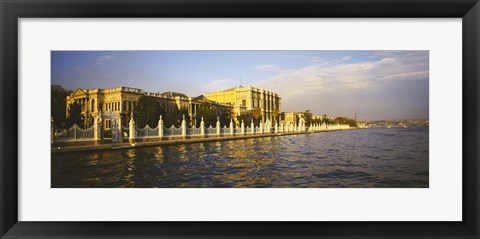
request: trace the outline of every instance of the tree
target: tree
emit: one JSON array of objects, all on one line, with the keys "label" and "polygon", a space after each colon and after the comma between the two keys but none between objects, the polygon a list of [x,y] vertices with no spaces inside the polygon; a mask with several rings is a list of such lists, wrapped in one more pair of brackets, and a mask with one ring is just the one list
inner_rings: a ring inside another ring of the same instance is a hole
[{"label": "tree", "polygon": [[70,127],[76,124],[78,126],[82,128],[83,128],[84,118],[83,114],[82,113],[82,107],[80,103],[74,102],[69,105],[68,116],[67,120],[66,118],[67,124],[67,126]]},{"label": "tree", "polygon": [[221,127],[225,126],[229,127],[231,119],[231,116],[230,111],[226,110],[222,110],[224,111],[221,111],[219,115],[219,119],[221,126]]},{"label": "tree", "polygon": [[312,122],[312,118],[313,116],[311,112],[309,111],[311,110],[306,110],[304,113],[305,126],[307,127],[311,127],[310,126]]},{"label": "tree", "polygon": [[63,128],[67,122],[66,111],[66,96],[70,94],[71,92],[64,89],[59,85],[51,85],[51,117],[53,117],[54,125],[58,127],[62,127]]},{"label": "tree", "polygon": [[280,113],[278,109],[276,107],[274,110],[273,108],[272,114],[273,118],[273,122],[271,123],[275,124],[275,122],[278,122],[278,117]]},{"label": "tree", "polygon": [[202,117],[205,124],[205,127],[209,127],[210,126],[215,127],[216,125],[217,117],[216,113],[211,107],[209,104],[202,104],[204,105],[200,105],[196,113],[196,118],[197,126],[195,127],[199,127],[202,119]]},{"label": "tree", "polygon": [[262,116],[262,112],[260,107],[255,107],[252,111],[252,116],[255,121],[255,125],[258,125],[259,124],[259,120],[260,120]]},{"label": "tree", "polygon": [[148,124],[151,128],[157,127],[159,118],[161,111],[159,102],[155,98],[151,96],[141,96],[138,101],[134,113],[134,119],[137,127],[142,128]]},{"label": "tree", "polygon": [[328,125],[332,122],[330,122],[330,119],[325,113],[322,117],[322,123],[326,125]]},{"label": "tree", "polygon": [[242,119],[245,125],[247,125],[251,122],[252,118],[252,116],[251,112],[247,112],[249,113],[243,113],[239,115],[238,114],[236,118],[237,122],[237,127],[240,127],[241,125]]},{"label": "tree", "polygon": [[357,124],[355,120],[353,119],[352,119],[345,117],[338,117],[334,119],[334,123],[341,124],[347,124],[351,126],[352,127],[357,127]]}]

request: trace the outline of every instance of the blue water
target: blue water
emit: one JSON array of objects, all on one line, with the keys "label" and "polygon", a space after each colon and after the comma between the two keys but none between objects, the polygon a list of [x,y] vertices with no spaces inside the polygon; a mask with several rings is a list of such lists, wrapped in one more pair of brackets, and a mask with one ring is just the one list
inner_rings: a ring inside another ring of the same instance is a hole
[{"label": "blue water", "polygon": [[84,188],[113,187],[169,188],[174,187],[206,188],[219,187],[273,187],[344,188],[424,188],[429,186],[429,136],[428,127],[420,128],[377,128],[283,136],[188,144],[81,153],[57,154],[52,156],[52,187],[80,187]]}]

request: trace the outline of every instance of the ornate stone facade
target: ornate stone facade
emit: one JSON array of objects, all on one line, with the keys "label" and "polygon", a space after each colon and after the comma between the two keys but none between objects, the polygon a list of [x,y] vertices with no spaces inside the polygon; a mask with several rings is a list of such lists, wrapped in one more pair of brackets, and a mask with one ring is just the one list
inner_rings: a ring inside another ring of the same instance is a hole
[{"label": "ornate stone facade", "polygon": [[[67,117],[70,105],[75,102],[80,104],[82,108],[82,113],[85,117],[86,125],[89,126],[93,124],[93,120],[99,112],[103,113],[108,112],[112,112],[117,113],[123,116],[128,116],[136,109],[138,100],[142,96],[151,96],[156,98],[161,106],[168,112],[172,112],[173,109],[183,109],[187,110],[192,123],[195,123],[196,112],[199,106],[208,103],[218,114],[222,111],[227,111],[232,112],[232,106],[215,102],[210,100],[203,96],[193,97],[189,97],[183,94],[174,92],[152,93],[140,89],[125,87],[114,87],[116,88],[98,89],[78,89],[66,97]],[[104,124],[104,129],[110,129],[113,125],[107,120]],[[122,117],[122,125],[128,125],[128,117]]]},{"label": "ornate stone facade", "polygon": [[246,112],[251,111],[256,107],[260,108],[262,115],[262,121],[264,122],[267,120],[273,121],[274,115],[277,115],[277,120],[281,110],[281,97],[277,93],[263,89],[250,86],[246,87],[242,86],[238,86],[227,90],[217,92],[207,93],[207,99],[217,102],[228,104],[233,107],[233,114],[236,116]]}]

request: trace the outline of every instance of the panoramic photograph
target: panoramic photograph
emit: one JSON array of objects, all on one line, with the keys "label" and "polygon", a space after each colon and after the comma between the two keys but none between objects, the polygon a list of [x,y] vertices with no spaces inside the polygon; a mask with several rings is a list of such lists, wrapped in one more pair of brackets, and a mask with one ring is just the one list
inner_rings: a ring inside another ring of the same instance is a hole
[{"label": "panoramic photograph", "polygon": [[429,51],[291,50],[152,50],[148,51],[51,51],[51,188],[429,188]]}]

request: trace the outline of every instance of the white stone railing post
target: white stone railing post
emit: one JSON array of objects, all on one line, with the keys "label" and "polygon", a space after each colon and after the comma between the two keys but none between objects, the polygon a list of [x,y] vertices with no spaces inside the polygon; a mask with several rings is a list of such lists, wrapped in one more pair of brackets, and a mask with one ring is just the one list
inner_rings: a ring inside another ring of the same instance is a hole
[{"label": "white stone railing post", "polygon": [[229,127],[230,125],[230,132],[231,136],[234,136],[234,126],[232,118]]},{"label": "white stone railing post", "polygon": [[131,114],[131,118],[129,124],[129,142],[130,144],[134,144],[135,142],[136,134],[135,130],[136,132],[136,125],[134,121],[133,112]]},{"label": "white stone railing post", "polygon": [[245,127],[243,119],[242,118],[241,127],[241,134],[244,135],[245,133]]},{"label": "white stone railing post", "polygon": [[255,128],[254,123],[252,118],[251,127],[251,133],[254,134],[255,134]]},{"label": "white stone railing post", "polygon": [[271,129],[270,124],[270,123],[269,119],[267,119],[263,128],[264,128],[263,132],[266,133],[270,133],[270,127]]},{"label": "white stone railing post", "polygon": [[100,117],[98,114],[93,120],[93,141],[98,142],[102,141],[101,140],[101,136],[100,134],[101,126]]},{"label": "white stone railing post", "polygon": [[259,129],[260,127],[260,134],[263,134],[264,130],[263,126],[264,128],[264,126],[262,122],[262,120],[260,120]]},{"label": "white stone railing post", "polygon": [[53,117],[51,117],[51,144],[54,144],[54,126]]},{"label": "white stone railing post", "polygon": [[275,134],[279,133],[278,132],[278,123],[275,123]]},{"label": "white stone railing post", "polygon": [[162,140],[164,135],[164,127],[163,122],[162,115],[159,116],[158,127],[158,135],[160,140]]},{"label": "white stone railing post", "polygon": [[205,135],[205,124],[202,116],[200,126],[201,136],[202,137],[206,136]]},{"label": "white stone railing post", "polygon": [[186,124],[185,116],[183,113],[182,125],[181,123],[182,131],[182,136],[185,140],[186,136],[186,132],[188,130],[186,129],[187,125]]},{"label": "white stone railing post", "polygon": [[123,143],[123,135],[122,120],[121,115],[117,113],[118,121],[118,138],[117,136],[118,141],[117,142]]},{"label": "white stone railing post", "polygon": [[221,131],[221,126],[218,115],[217,118],[216,126],[217,136],[220,137]]}]

